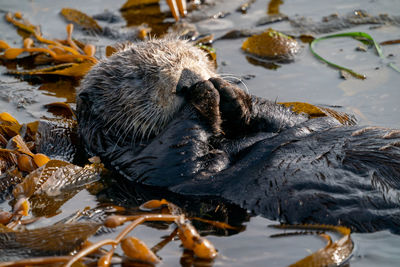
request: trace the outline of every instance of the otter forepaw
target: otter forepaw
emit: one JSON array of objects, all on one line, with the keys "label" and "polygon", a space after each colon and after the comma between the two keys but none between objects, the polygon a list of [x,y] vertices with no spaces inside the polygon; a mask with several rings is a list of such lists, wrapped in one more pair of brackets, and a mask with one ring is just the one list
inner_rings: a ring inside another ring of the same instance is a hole
[{"label": "otter forepaw", "polygon": [[252,108],[252,103],[251,96],[246,93],[236,86],[220,78],[210,78],[209,80],[214,86],[218,90],[220,98],[220,102],[219,107],[223,123],[222,127],[226,132],[237,133],[238,130],[244,130],[247,125],[249,125],[251,116]]},{"label": "otter forepaw", "polygon": [[195,107],[202,117],[211,127],[214,134],[224,134],[229,137],[240,135],[245,132],[247,126],[249,125],[252,111],[252,102],[250,96],[234,85],[220,78],[211,78],[211,79],[199,82],[182,91],[187,101]]},{"label": "otter forepaw", "polygon": [[214,134],[219,134],[223,133],[221,129],[221,124],[222,122],[220,114],[220,96],[218,91],[216,90],[211,82],[206,80],[197,83],[191,86],[185,93],[185,97],[188,102],[193,105],[200,114],[205,121],[210,125]]}]

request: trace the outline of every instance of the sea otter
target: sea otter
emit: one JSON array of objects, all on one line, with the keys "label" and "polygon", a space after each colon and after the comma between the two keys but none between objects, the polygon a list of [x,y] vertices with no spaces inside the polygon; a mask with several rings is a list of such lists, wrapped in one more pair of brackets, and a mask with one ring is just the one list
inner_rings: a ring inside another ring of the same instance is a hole
[{"label": "sea otter", "polygon": [[77,113],[80,135],[88,154],[100,156],[103,162],[129,179],[143,184],[166,188],[179,194],[220,197],[237,204],[258,214],[287,223],[309,223],[345,225],[355,230],[364,232],[388,229],[394,232],[400,232],[400,131],[374,127],[344,126],[332,116],[312,119],[272,101],[249,95],[230,83],[219,77],[203,52],[185,41],[172,38],[145,41],[125,46],[118,52],[96,65],[83,79],[77,94]]}]

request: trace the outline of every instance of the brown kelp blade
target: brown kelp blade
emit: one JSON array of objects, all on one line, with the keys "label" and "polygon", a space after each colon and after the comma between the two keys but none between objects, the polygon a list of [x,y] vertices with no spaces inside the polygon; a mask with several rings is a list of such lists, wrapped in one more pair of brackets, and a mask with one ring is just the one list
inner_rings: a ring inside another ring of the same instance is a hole
[{"label": "brown kelp blade", "polygon": [[85,240],[96,232],[100,225],[96,223],[90,223],[86,222],[84,223],[58,224],[46,227],[22,231],[19,232],[10,230],[4,227],[0,231],[0,261],[7,261],[36,256],[43,256],[64,255],[78,248]]},{"label": "brown kelp blade", "polygon": [[94,182],[100,179],[100,171],[99,164],[93,164],[82,167],[66,162],[58,160],[51,160],[40,168],[30,173],[23,181],[14,188],[13,192],[15,199],[24,198],[30,198],[32,211],[36,216],[48,216],[56,214],[60,206],[61,206],[69,199],[81,190],[88,187]]},{"label": "brown kelp blade", "polygon": [[81,77],[85,75],[92,67],[94,63],[89,61],[85,61],[80,63],[70,63],[58,64],[58,65],[45,68],[41,68],[29,70],[8,70],[8,74],[19,75],[25,75],[29,76],[40,75],[57,75],[71,77]]},{"label": "brown kelp blade", "polygon": [[290,108],[291,108],[292,111],[298,114],[302,113],[306,114],[311,118],[326,117],[326,116],[334,118],[344,125],[354,125],[356,124],[356,120],[354,116],[329,108],[318,106],[303,102],[281,102],[283,103],[278,103]]},{"label": "brown kelp blade", "polygon": [[86,30],[88,30],[92,31],[96,33],[101,33],[102,29],[100,25],[93,18],[86,14],[78,10],[71,8],[63,8],[60,13],[66,20],[71,22]]},{"label": "brown kelp blade", "polygon": [[294,57],[299,51],[300,47],[297,41],[289,36],[274,30],[271,28],[260,34],[253,35],[245,40],[242,45],[242,50],[249,54],[258,58],[273,60],[286,61],[292,61]]},{"label": "brown kelp blade", "polygon": [[[343,226],[323,225],[273,225],[272,227],[276,228],[285,229],[293,229],[315,231],[329,231],[336,232],[342,235],[340,239],[334,242],[328,234],[317,232],[320,236],[327,240],[326,246],[293,264],[289,265],[292,267],[325,266],[340,266],[349,260],[352,255],[354,247],[354,244],[351,238],[351,232],[349,228]],[[287,233],[282,235],[275,235],[278,236],[291,236]]]}]

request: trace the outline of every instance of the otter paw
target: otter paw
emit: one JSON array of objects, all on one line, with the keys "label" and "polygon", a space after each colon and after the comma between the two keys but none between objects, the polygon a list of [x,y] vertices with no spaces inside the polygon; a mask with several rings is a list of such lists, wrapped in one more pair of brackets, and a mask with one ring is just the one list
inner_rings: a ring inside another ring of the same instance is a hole
[{"label": "otter paw", "polygon": [[222,122],[220,114],[220,96],[218,91],[216,90],[211,82],[206,80],[204,81],[198,82],[187,89],[185,93],[185,97],[188,102],[194,106],[204,120],[210,125],[212,130],[214,134],[219,134],[223,133],[221,129],[221,124]]},{"label": "otter paw", "polygon": [[236,136],[239,130],[244,131],[248,125],[249,125],[252,111],[252,103],[251,96],[246,93],[236,86],[220,78],[211,78],[208,80],[212,83],[216,90],[218,90],[220,98],[220,102],[219,107],[223,123],[222,127],[226,133],[235,133]]}]

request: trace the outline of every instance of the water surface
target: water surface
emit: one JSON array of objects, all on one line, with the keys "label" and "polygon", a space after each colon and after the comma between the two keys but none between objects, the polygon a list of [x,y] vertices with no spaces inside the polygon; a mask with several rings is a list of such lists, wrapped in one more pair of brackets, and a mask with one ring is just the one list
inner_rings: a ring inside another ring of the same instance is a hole
[{"label": "water surface", "polygon": [[[302,44],[302,50],[293,63],[280,65],[275,71],[251,64],[240,49],[243,39],[217,41],[214,45],[217,55],[219,72],[239,77],[251,75],[254,77],[244,81],[252,94],[280,101],[302,101],[314,104],[339,106],[341,110],[355,114],[361,125],[373,125],[396,128],[400,128],[399,110],[400,90],[400,75],[386,65],[390,60],[400,66],[399,45],[384,46],[384,56],[394,55],[382,61],[370,47],[366,52],[354,51],[359,42],[351,39],[340,38],[322,42],[317,45],[317,51],[329,59],[366,75],[367,79],[363,81],[352,78],[346,80],[340,79],[338,71],[320,62],[311,55],[307,44]],[[315,236],[304,236],[277,238],[273,239],[269,236],[282,231],[267,227],[278,222],[257,216],[244,223],[246,230],[238,234],[227,236],[207,236],[218,249],[220,256],[214,261],[214,266],[287,266],[323,246],[325,241]],[[49,86],[45,86],[39,81],[21,81],[17,78],[0,74],[0,112],[7,111],[23,123],[44,117],[53,117],[42,105],[57,101],[74,102],[74,88],[61,92]],[[125,1],[84,1],[22,0],[16,1],[0,0],[0,10],[13,12],[20,11],[34,24],[41,25],[43,35],[53,38],[65,38],[65,22],[58,12],[64,7],[78,8],[90,15],[102,12],[107,9],[116,12]],[[400,15],[400,3],[396,0],[347,1],[343,0],[334,1],[286,0],[280,7],[280,11],[290,17],[305,16],[318,21],[324,16],[334,13],[343,15],[361,8],[374,15],[385,13],[392,15]],[[385,231],[369,234],[353,233],[352,237],[356,246],[354,255],[350,261],[350,266],[397,266],[400,261],[400,237]],[[234,11],[244,1],[217,1],[216,5],[209,8],[209,15],[225,10],[232,13],[225,18],[218,20],[213,19],[200,21],[197,28],[204,33],[213,32],[217,37],[232,29],[255,28],[256,21],[267,12],[267,1],[256,1],[245,15]],[[68,216],[83,206],[95,207],[99,201],[95,196],[84,190],[66,203],[60,214],[40,221],[36,225],[48,225]],[[368,24],[344,31],[364,31],[373,36],[378,42],[400,38],[400,26],[383,26],[375,29]],[[160,241],[160,237],[169,234],[173,229],[158,230],[147,226],[141,226],[133,233],[151,246]],[[167,245],[159,254],[162,258],[161,266],[176,266],[179,262],[181,251],[178,240]],[[21,45],[22,40],[13,27],[2,20],[0,24],[0,38],[16,46]],[[277,30],[288,31],[293,30],[287,21],[269,25]],[[87,36],[77,31],[74,36],[78,38],[83,38],[95,44],[98,40],[93,36]],[[93,238],[99,240],[116,234],[116,232]],[[10,90],[9,84],[18,83],[17,90]],[[9,209],[8,203],[1,203],[0,208]],[[0,66],[0,73],[6,72],[6,66]],[[161,10],[166,10],[165,2],[161,2]],[[60,84],[67,81],[60,79]],[[112,43],[112,40],[102,41]]]}]

